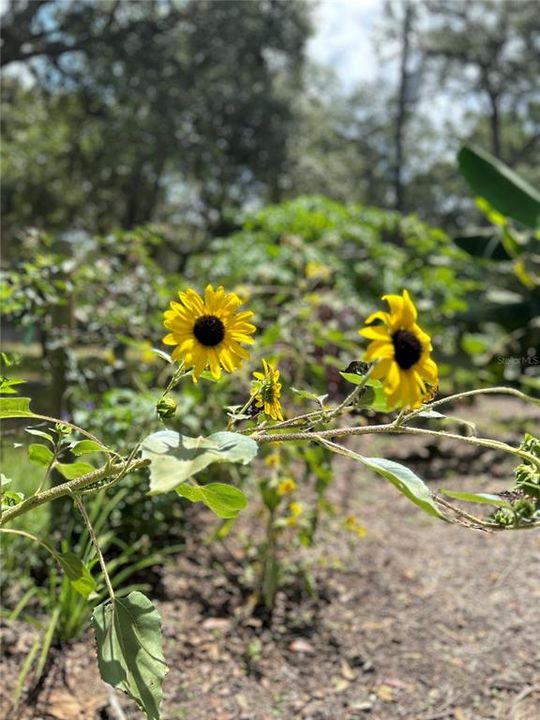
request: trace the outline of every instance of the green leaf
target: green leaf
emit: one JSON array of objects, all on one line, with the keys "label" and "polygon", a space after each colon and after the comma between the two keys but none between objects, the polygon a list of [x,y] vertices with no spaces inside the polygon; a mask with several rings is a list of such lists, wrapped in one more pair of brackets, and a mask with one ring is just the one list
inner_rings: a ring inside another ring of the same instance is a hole
[{"label": "green leaf", "polygon": [[55,467],[66,479],[71,480],[96,470],[96,468],[89,463],[81,462],[75,462],[73,463],[57,463]]},{"label": "green leaf", "polygon": [[36,417],[39,417],[30,410],[30,405],[31,399],[23,397],[18,398],[0,398],[0,418]]},{"label": "green leaf", "polygon": [[321,395],[317,395],[313,392],[301,389],[296,388],[291,386],[289,389],[291,391],[300,398],[305,399],[316,402],[322,407],[324,401],[328,396],[328,394]]},{"label": "green leaf", "polygon": [[388,405],[388,397],[385,393],[381,383],[381,386],[371,387],[374,391],[374,399],[370,401],[369,408],[377,412],[389,412],[390,409]]},{"label": "green leaf", "polygon": [[96,583],[89,570],[83,562],[71,550],[57,555],[57,558],[63,570],[76,592],[87,598],[96,588]]},{"label": "green leaf", "polygon": [[25,497],[23,493],[7,489],[1,491],[1,503],[7,507],[12,507],[18,504],[23,501]]},{"label": "green leaf", "polygon": [[5,394],[17,394],[17,390],[13,388],[19,384],[23,384],[27,381],[20,379],[9,378],[2,376],[0,378],[0,393]]},{"label": "green leaf", "polygon": [[233,486],[222,483],[212,483],[202,486],[193,486],[183,483],[176,490],[181,496],[193,502],[201,502],[209,508],[219,517],[225,519],[235,518],[242,509],[246,507],[247,503],[247,499],[244,493],[239,489]]},{"label": "green leaf", "polygon": [[83,440],[75,443],[71,448],[71,452],[76,456],[80,456],[97,452],[105,452],[105,448],[100,444],[92,440]]},{"label": "green leaf", "polygon": [[361,461],[365,465],[387,479],[403,494],[415,504],[429,514],[440,518],[444,517],[434,501],[433,496],[427,485],[411,470],[405,466],[393,461],[382,458],[371,458],[358,456]]},{"label": "green leaf", "polygon": [[54,439],[53,436],[48,433],[47,432],[36,429],[36,428],[29,427],[24,429],[29,434],[46,439],[49,442],[54,443]]},{"label": "green leaf", "polygon": [[151,434],[142,442],[142,457],[151,460],[150,473],[150,494],[163,493],[174,489],[187,479],[215,462],[231,462],[247,464],[256,456],[258,447],[254,440],[238,433],[226,432],[215,433],[206,438],[202,437],[194,438],[168,430]]},{"label": "green leaf", "polygon": [[133,591],[128,596],[107,601],[96,607],[92,619],[96,637],[98,661],[101,676],[104,681],[128,694],[146,714],[148,720],[160,720],[159,708],[162,697],[162,682],[168,670],[165,662],[161,642],[161,622],[159,614],[150,600],[141,592]]},{"label": "green leaf", "polygon": [[28,456],[30,461],[36,464],[48,467],[54,459],[54,455],[49,448],[41,444],[33,443],[28,446]]},{"label": "green leaf", "polygon": [[512,508],[511,504],[496,494],[486,493],[476,493],[441,489],[439,492],[444,495],[451,498],[467,502],[488,504],[500,507]]},{"label": "green leaf", "polygon": [[332,451],[360,462],[388,480],[403,494],[416,505],[429,514],[440,518],[445,519],[435,502],[433,495],[426,484],[410,469],[396,462],[382,458],[372,458],[363,456],[349,449],[319,437],[321,443]]},{"label": "green leaf", "polygon": [[474,192],[485,199],[499,212],[533,229],[539,226],[540,215],[540,196],[536,190],[516,174],[507,166],[488,153],[477,148],[463,147],[458,154],[458,161],[461,172]]},{"label": "green leaf", "polygon": [[342,371],[339,372],[340,376],[348,382],[355,385],[365,385],[371,387],[380,387],[382,383],[378,380],[374,380],[369,378],[366,379],[365,376],[360,374]]}]

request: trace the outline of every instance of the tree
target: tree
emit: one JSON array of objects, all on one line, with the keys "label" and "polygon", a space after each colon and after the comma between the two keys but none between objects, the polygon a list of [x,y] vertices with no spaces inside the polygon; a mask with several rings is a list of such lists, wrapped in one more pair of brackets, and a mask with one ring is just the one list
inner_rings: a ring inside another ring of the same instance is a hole
[{"label": "tree", "polygon": [[[301,0],[289,4],[270,0],[209,2],[194,0],[134,3],[110,2],[91,3],[55,1],[30,7],[24,3],[11,3],[6,14],[4,32],[5,65],[22,61],[33,84],[25,91],[20,73],[3,78],[10,90],[4,102],[5,152],[17,155],[20,162],[9,164],[4,178],[9,189],[7,221],[16,224],[29,218],[19,209],[33,205],[29,199],[34,191],[43,192],[47,200],[31,211],[33,223],[55,229],[76,222],[91,231],[103,231],[117,224],[127,228],[156,218],[168,200],[171,186],[187,187],[195,199],[193,204],[204,221],[218,227],[228,206],[237,207],[251,197],[278,200],[290,138],[297,122],[293,103],[301,89],[305,43],[310,31],[309,6]],[[42,171],[35,163],[34,142],[47,145]],[[62,136],[61,142],[46,143],[52,119]],[[21,135],[31,141],[20,144]]]},{"label": "tree", "polygon": [[[531,106],[540,101],[540,92],[537,79],[540,74],[540,17],[537,0],[501,0],[495,3],[488,0],[476,0],[472,2],[455,2],[451,0],[426,0],[423,6],[423,22],[422,45],[426,58],[432,67],[435,81],[462,97],[467,96],[470,104],[473,98],[477,98],[480,111],[487,112],[491,152],[496,156],[510,160],[511,149],[505,141],[504,126],[506,119],[512,115],[519,117],[523,125],[530,116]],[[540,129],[537,123],[521,149],[536,144],[540,138]]]}]

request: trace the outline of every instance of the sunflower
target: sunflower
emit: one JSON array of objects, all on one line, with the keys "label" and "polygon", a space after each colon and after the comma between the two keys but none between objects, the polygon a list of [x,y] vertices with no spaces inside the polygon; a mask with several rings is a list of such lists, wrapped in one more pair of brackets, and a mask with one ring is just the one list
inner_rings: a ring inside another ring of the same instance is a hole
[{"label": "sunflower", "polygon": [[[432,350],[431,339],[416,323],[417,311],[407,290],[403,290],[402,295],[386,295],[381,298],[389,304],[390,312],[378,311],[369,316],[365,322],[369,326],[359,330],[359,334],[372,340],[363,358],[369,362],[377,361],[377,365],[372,369],[371,378],[383,380],[384,391],[391,407],[416,408],[428,397],[431,391],[426,384],[434,388],[438,383],[438,367],[430,355]],[[369,325],[376,320],[382,320],[382,325]]]},{"label": "sunflower", "polygon": [[266,415],[275,420],[283,420],[280,401],[281,389],[281,385],[279,381],[280,372],[269,363],[263,359],[263,372],[253,372],[255,379],[252,384],[253,387],[252,392],[255,397],[255,406],[262,409]]},{"label": "sunflower", "polygon": [[172,353],[172,360],[182,360],[186,369],[193,368],[193,381],[197,382],[202,372],[209,366],[212,376],[216,379],[220,379],[222,366],[227,372],[234,372],[250,354],[239,343],[251,344],[255,341],[249,336],[257,329],[249,321],[254,314],[248,311],[236,312],[242,301],[235,293],[226,293],[221,285],[215,291],[212,285],[207,285],[203,298],[194,289],[188,289],[184,292],[179,292],[180,303],[172,301],[168,310],[164,312],[164,327],[172,331],[163,338],[164,344],[177,346]]}]

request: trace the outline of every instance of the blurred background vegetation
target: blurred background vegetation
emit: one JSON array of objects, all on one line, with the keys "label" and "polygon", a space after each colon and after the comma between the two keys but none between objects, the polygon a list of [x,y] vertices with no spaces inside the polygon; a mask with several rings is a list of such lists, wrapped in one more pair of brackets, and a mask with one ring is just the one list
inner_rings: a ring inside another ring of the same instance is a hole
[{"label": "blurred background vegetation", "polygon": [[[353,64],[374,66],[364,79],[345,82],[340,64],[323,62],[317,49],[330,37],[323,26],[329,1],[225,0],[99,0],[10,0],[2,3],[2,304],[4,349],[20,363],[1,372],[25,377],[35,410],[73,418],[121,452],[159,425],[153,406],[169,370],[151,348],[161,346],[161,314],[179,288],[220,283],[240,294],[256,314],[258,337],[251,363],[233,378],[182,387],[180,428],[191,434],[218,430],[224,406],[245,402],[251,372],[263,357],[277,359],[283,375],[285,413],[307,407],[319,393],[338,400],[347,392],[339,372],[363,354],[357,331],[367,314],[380,307],[380,294],[410,289],[433,340],[444,392],[496,382],[522,384],[531,395],[538,391],[537,364],[540,353],[539,236],[478,200],[458,170],[457,153],[461,145],[474,143],[508,165],[533,186],[540,185],[540,17],[537,0],[508,1],[400,0],[369,2],[370,45],[363,26]],[[179,520],[179,505],[146,498],[135,479],[129,493],[113,499],[115,537],[124,550],[144,533],[159,534]],[[284,450],[283,468],[301,460],[320,500],[302,519],[303,543],[311,541],[325,489],[331,478],[327,459],[307,453],[289,457]],[[16,476],[21,467],[8,428],[4,450],[6,465]],[[345,1],[334,3],[343,25],[351,22]],[[276,508],[262,483],[261,496],[272,514]],[[7,561],[16,567],[20,543]],[[39,523],[50,522],[45,509]]]}]

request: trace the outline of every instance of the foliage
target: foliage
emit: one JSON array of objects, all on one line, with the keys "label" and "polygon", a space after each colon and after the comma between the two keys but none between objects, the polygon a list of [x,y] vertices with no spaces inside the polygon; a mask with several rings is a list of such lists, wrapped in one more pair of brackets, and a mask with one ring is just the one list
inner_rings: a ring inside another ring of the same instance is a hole
[{"label": "foliage", "polygon": [[484,269],[486,276],[486,287],[469,309],[468,321],[476,326],[463,341],[484,368],[489,367],[495,380],[515,378],[520,375],[524,384],[537,389],[532,372],[540,362],[537,349],[540,343],[540,337],[537,319],[540,313],[540,194],[496,158],[476,148],[463,147],[458,156],[461,171],[476,196],[476,204],[490,223],[489,227],[474,228],[455,238],[455,243],[470,254],[478,266]]},{"label": "foliage", "polygon": [[[254,193],[270,196],[278,192],[287,152],[287,139],[296,127],[293,102],[299,91],[305,44],[310,28],[305,2],[283,3],[232,0],[218,4],[197,0],[185,2],[141,3],[87,2],[8,4],[4,18],[4,64],[23,60],[35,73],[36,85],[26,89],[14,78],[6,75],[4,99],[4,148],[7,160],[4,169],[4,221],[10,229],[28,221],[40,228],[59,229],[76,224],[96,234],[114,226],[130,227],[150,221],[167,199],[172,184],[195,220],[218,224],[226,205],[236,206]],[[31,13],[31,27],[23,21]],[[55,43],[45,41],[54,34]]]}]

